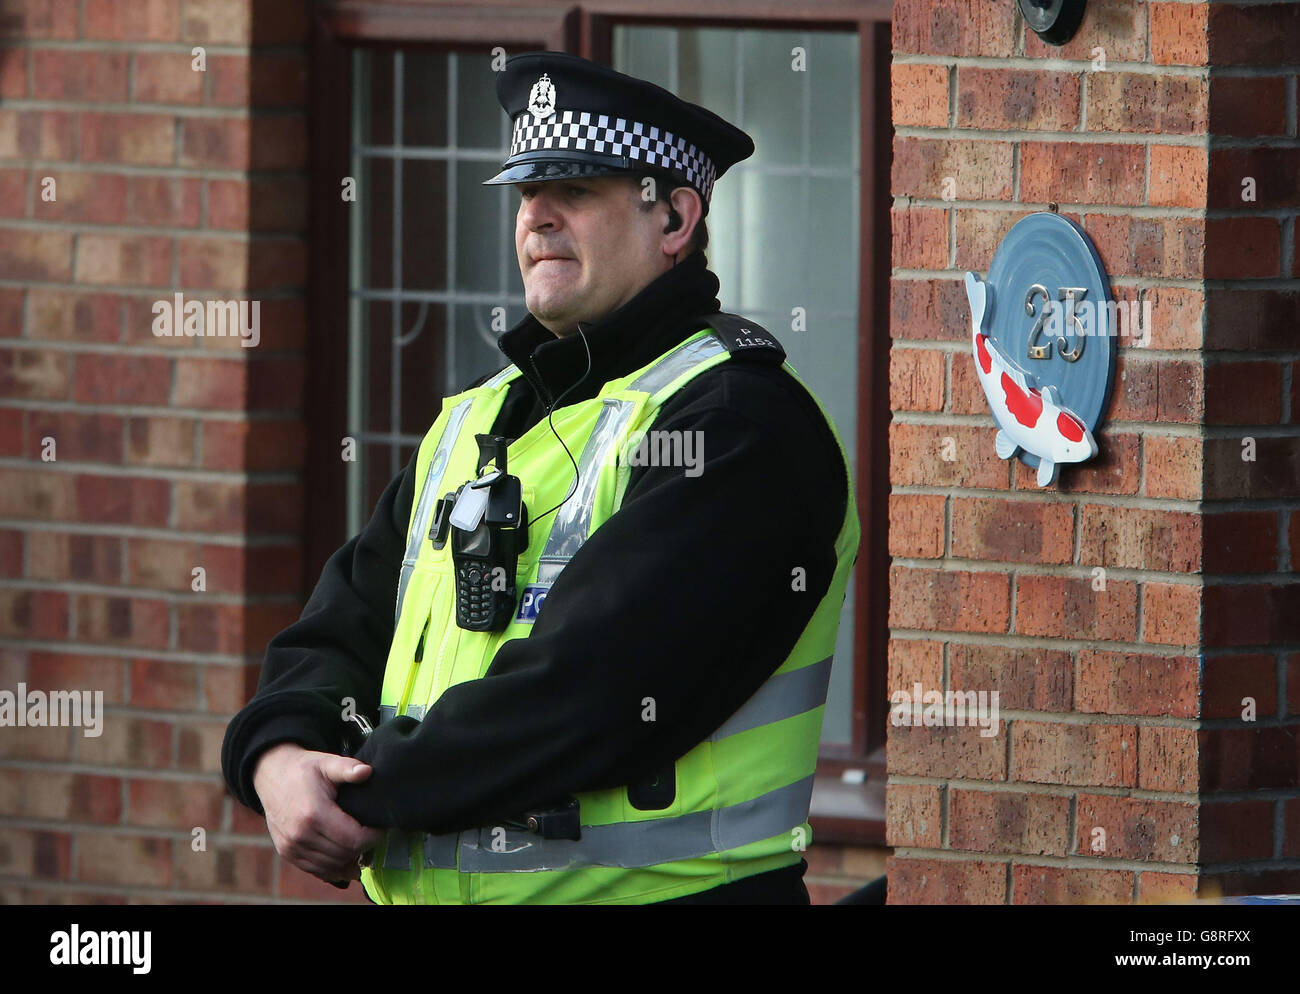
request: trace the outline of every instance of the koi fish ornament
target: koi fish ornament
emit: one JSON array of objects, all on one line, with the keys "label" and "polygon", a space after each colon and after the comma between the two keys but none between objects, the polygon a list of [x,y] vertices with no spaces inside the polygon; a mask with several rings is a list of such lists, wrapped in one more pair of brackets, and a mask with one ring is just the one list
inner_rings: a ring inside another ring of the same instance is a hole
[{"label": "koi fish ornament", "polygon": [[1082,462],[1097,455],[1098,447],[1091,432],[1077,415],[1062,406],[1056,387],[1049,385],[1041,389],[1029,385],[1028,377],[983,330],[988,309],[989,285],[968,271],[965,276],[965,285],[971,309],[972,339],[977,375],[999,428],[995,438],[995,451],[1001,459],[1011,459],[1020,448],[1038,457],[1037,484],[1045,488],[1056,481],[1058,464]]}]

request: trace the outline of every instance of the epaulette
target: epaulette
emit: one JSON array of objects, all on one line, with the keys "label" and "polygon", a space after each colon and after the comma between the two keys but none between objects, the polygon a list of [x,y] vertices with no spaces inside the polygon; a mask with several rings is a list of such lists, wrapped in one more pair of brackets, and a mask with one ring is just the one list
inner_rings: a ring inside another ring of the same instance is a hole
[{"label": "epaulette", "polygon": [[772,334],[755,322],[738,315],[724,312],[719,312],[702,317],[701,321],[714,330],[733,358],[779,364],[786,359],[786,352]]}]

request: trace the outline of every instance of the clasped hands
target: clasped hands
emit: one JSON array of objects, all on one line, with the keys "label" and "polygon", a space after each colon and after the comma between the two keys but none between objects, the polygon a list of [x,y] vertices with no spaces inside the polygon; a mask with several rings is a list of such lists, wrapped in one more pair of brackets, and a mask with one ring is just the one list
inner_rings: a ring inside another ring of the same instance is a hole
[{"label": "clasped hands", "polygon": [[254,770],[254,788],[264,808],[268,830],[278,854],[293,865],[329,883],[349,882],[360,877],[360,856],[382,840],[385,831],[363,826],[337,805],[337,785],[361,783],[373,773],[373,767],[346,756],[309,750],[294,743],[281,743],[263,752]]}]

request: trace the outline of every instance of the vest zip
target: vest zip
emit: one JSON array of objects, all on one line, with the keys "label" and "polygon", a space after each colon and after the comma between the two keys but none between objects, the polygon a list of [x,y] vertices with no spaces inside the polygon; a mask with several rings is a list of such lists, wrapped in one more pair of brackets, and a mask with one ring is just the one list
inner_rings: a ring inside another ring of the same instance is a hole
[{"label": "vest zip", "polygon": [[534,356],[530,353],[529,361],[537,380],[543,391],[547,400],[548,414],[553,406],[554,400],[549,390],[536,365]]},{"label": "vest zip", "polygon": [[406,682],[399,703],[401,707],[401,712],[405,711],[409,704],[419,666],[422,661],[426,641],[431,622],[431,613],[425,620],[423,629],[414,654],[412,664],[409,668]]},{"label": "vest zip", "polygon": [[[549,416],[553,411],[557,399],[551,393],[535,362],[535,356],[530,352],[529,362],[548,401],[546,415]],[[561,394],[563,396],[576,385],[582,382],[591,371],[591,369]],[[581,335],[581,321],[576,323],[578,331]],[[589,345],[587,345],[588,357],[590,362],[590,354]]]},{"label": "vest zip", "polygon": [[434,670],[431,682],[431,693],[437,693],[442,684],[439,679],[442,666],[444,661],[449,655],[448,650],[454,634],[455,645],[450,654],[453,660],[459,652],[459,647],[462,631],[459,627],[453,623],[441,641],[434,663]]},{"label": "vest zip", "polygon": [[423,630],[414,655],[414,661],[418,663],[422,661],[427,636],[431,623],[431,616],[426,618]]}]

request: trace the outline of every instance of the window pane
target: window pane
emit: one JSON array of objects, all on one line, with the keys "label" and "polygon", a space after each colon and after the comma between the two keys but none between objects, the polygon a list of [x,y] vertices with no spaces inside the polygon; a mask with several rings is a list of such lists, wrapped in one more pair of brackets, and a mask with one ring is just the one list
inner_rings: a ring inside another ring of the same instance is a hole
[{"label": "window pane", "polygon": [[495,155],[508,137],[509,122],[496,97],[496,74],[492,69],[492,55],[461,54],[453,56],[454,74],[457,95],[456,106],[457,146],[462,149],[475,149],[488,150]]},{"label": "window pane", "polygon": [[395,287],[423,290],[446,290],[448,283],[447,261],[448,255],[446,210],[449,204],[447,193],[448,162],[439,160],[411,158],[400,159],[402,178],[401,201],[400,223],[402,231],[400,269]]},{"label": "window pane", "polygon": [[458,162],[456,166],[456,196],[453,202],[456,260],[455,288],[461,292],[498,293],[504,289],[506,277],[502,270],[503,256],[500,250],[500,233],[502,229],[503,193],[516,199],[518,195],[512,186],[484,186],[485,168],[482,162]]},{"label": "window pane", "polygon": [[859,125],[860,117],[858,59],[858,38],[855,34],[813,33],[808,35],[807,58],[808,108],[809,146],[817,165],[839,169],[856,169],[859,163]]},{"label": "window pane", "polygon": [[806,162],[807,119],[805,115],[805,103],[808,72],[793,72],[791,49],[805,40],[803,33],[753,30],[740,33],[741,93],[744,121],[740,126],[750,134],[767,165],[796,165]]},{"label": "window pane", "polygon": [[[799,222],[805,233],[801,241],[809,245],[801,271],[804,277],[802,293],[810,302],[825,303],[837,313],[855,316],[859,265],[858,252],[858,185],[856,176],[808,177],[806,199],[806,219]],[[826,246],[833,246],[840,251],[826,252]]]},{"label": "window pane", "polygon": [[623,28],[615,28],[613,41],[614,55],[614,68],[625,73],[655,82],[670,89],[675,89],[673,62],[675,43],[679,33],[675,28],[636,28],[634,35]]},{"label": "window pane", "polygon": [[[360,123],[358,140],[370,145],[391,145],[393,141],[393,86],[394,76],[393,53],[388,51],[366,51],[355,52],[354,87],[368,112]],[[383,113],[372,113],[372,108],[383,108]]]},{"label": "window pane", "polygon": [[447,144],[447,106],[445,97],[448,75],[447,63],[449,55],[437,53],[405,53],[402,61],[403,91],[403,123],[402,146],[437,147]]},{"label": "window pane", "polygon": [[[741,191],[740,232],[741,282],[739,286],[722,287],[723,294],[737,294],[750,309],[787,315],[796,306],[808,307],[813,301],[807,273],[823,258],[819,252],[813,260],[814,248],[810,243],[808,191],[805,177],[747,171],[734,178]],[[769,329],[785,344],[780,326]],[[780,246],[779,252],[764,249],[769,246]],[[726,176],[718,185],[726,183],[730,176]],[[818,245],[828,244],[817,238]]]},{"label": "window pane", "polygon": [[353,222],[362,224],[361,239],[366,248],[364,267],[366,285],[370,287],[391,287],[393,283],[393,248],[391,231],[394,184],[394,162],[390,159],[366,156],[359,158],[359,168],[355,168],[358,202],[364,193],[363,209],[354,213]]}]

